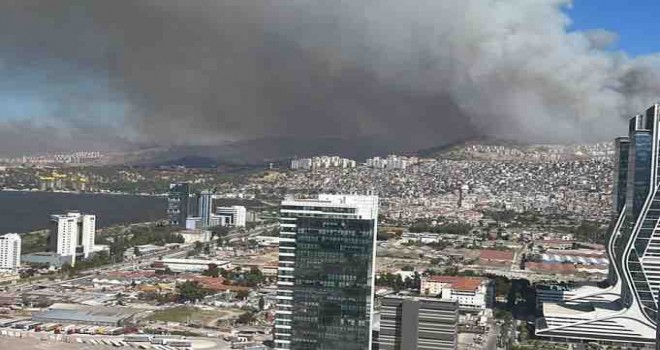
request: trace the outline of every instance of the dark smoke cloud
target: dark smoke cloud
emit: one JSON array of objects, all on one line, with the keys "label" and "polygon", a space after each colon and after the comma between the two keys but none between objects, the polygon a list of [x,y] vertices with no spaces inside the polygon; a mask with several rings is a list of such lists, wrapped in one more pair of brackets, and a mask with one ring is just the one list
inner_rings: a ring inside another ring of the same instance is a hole
[{"label": "dark smoke cloud", "polygon": [[[536,141],[579,141],[610,138],[626,129],[623,117],[641,110],[660,96],[660,57],[654,56],[635,58],[605,50],[616,41],[616,34],[605,31],[566,32],[570,22],[562,10],[569,0],[361,0],[341,1],[297,0],[277,1],[255,0],[160,0],[86,1],[10,0],[0,3],[0,54],[4,69],[35,70],[47,75],[54,86],[44,88],[58,116],[74,127],[80,123],[103,128],[109,121],[97,119],[92,104],[126,103],[125,112],[109,124],[124,126],[113,138],[167,145],[213,144],[261,138],[337,138],[349,144],[360,137],[405,150],[432,146],[475,135]],[[64,82],[91,82],[98,84],[77,99],[80,91],[57,88]],[[62,115],[71,110],[75,118]]]}]

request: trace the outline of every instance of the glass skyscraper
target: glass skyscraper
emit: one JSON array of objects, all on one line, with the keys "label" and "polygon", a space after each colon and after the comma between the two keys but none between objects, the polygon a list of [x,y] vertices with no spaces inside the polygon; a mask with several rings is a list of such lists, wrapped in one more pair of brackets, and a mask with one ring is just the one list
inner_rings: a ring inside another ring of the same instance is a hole
[{"label": "glass skyscraper", "polygon": [[190,183],[174,183],[170,185],[168,195],[168,203],[167,212],[170,225],[179,226],[185,228],[186,224],[186,219],[191,211],[190,188]]},{"label": "glass skyscraper", "polygon": [[371,348],[371,324],[373,297],[375,248],[378,212],[378,198],[374,196],[319,195],[317,199],[283,201],[281,207],[281,222],[278,279],[278,301],[275,325],[275,349],[310,350],[366,350]]},{"label": "glass skyscraper", "polygon": [[659,174],[660,160],[660,104],[655,104],[642,115],[637,115],[630,120],[628,136],[617,138],[615,142],[616,159],[613,181],[613,202],[614,216],[608,237],[607,250],[610,260],[609,287],[600,289],[586,287],[573,292],[571,297],[558,303],[543,303],[543,317],[537,320],[536,332],[538,336],[575,341],[589,341],[596,340],[608,343],[622,343],[637,347],[648,346],[655,343],[658,314],[658,300],[660,289],[660,182]]}]

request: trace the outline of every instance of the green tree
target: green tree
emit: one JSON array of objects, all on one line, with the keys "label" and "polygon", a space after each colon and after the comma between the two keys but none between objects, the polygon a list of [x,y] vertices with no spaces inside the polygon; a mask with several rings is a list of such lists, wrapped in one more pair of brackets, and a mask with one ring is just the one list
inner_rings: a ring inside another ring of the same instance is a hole
[{"label": "green tree", "polygon": [[216,264],[211,263],[210,265],[209,263],[207,270],[206,270],[203,272],[202,273],[203,275],[217,278],[220,274],[220,270]]},{"label": "green tree", "polygon": [[201,300],[205,297],[211,293],[209,291],[200,286],[199,282],[195,281],[187,281],[182,283],[177,286],[179,297],[179,302],[185,302],[189,301],[194,302]]}]

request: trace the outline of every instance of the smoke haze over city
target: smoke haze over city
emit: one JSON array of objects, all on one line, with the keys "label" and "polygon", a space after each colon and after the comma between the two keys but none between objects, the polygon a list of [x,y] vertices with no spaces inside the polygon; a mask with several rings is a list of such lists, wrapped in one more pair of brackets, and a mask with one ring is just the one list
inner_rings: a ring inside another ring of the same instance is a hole
[{"label": "smoke haze over city", "polygon": [[7,117],[0,115],[0,148],[5,153],[83,148],[112,149],[149,145],[212,145],[256,139],[322,138],[360,147],[359,139],[405,151],[431,147],[476,136],[539,142],[578,142],[610,139],[624,129],[626,119],[660,98],[660,55],[630,57],[622,51],[612,50],[618,34],[597,28],[589,31],[569,31],[568,0],[367,0],[333,1],[197,0],[75,1],[19,0],[0,3],[0,70],[4,77],[0,92],[5,96]]}]

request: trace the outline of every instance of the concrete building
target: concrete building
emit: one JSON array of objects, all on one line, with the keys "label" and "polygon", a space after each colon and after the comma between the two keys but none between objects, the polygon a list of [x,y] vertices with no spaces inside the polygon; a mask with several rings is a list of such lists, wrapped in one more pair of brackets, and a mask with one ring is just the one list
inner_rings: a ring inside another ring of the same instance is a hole
[{"label": "concrete building", "polygon": [[86,259],[94,252],[94,248],[96,225],[96,219],[95,215],[83,214],[76,212],[69,212],[65,214],[57,214],[51,215],[51,226],[49,238],[49,246],[50,250],[67,259],[70,265],[74,266],[77,259],[81,258]]},{"label": "concrete building", "polygon": [[178,234],[182,236],[185,244],[189,244],[197,242],[206,243],[211,241],[212,232],[207,230],[198,229],[194,230],[188,230],[190,229],[178,232]]},{"label": "concrete building", "polygon": [[302,169],[307,170],[311,169],[344,168],[352,168],[356,167],[356,162],[353,160],[344,158],[337,156],[320,156],[311,158],[296,159],[292,160],[291,165],[291,169],[297,170],[298,169]]},{"label": "concrete building", "polygon": [[369,167],[383,169],[397,169],[402,170],[407,168],[407,167],[418,163],[419,159],[416,157],[409,157],[393,155],[390,155],[386,158],[377,157],[371,158],[366,160],[365,165]]},{"label": "concrete building", "polygon": [[12,270],[16,269],[20,267],[21,249],[21,238],[18,234],[14,233],[11,233],[0,236],[0,270]]},{"label": "concrete building", "polygon": [[383,297],[381,305],[380,326],[378,337],[378,350],[454,350],[457,346],[458,305],[456,301],[426,298],[393,296]]},{"label": "concrete building", "polygon": [[168,200],[167,213],[170,225],[185,227],[187,217],[192,215],[194,211],[191,204],[190,193],[190,183],[174,183],[170,185],[168,193]]},{"label": "concrete building", "polygon": [[222,226],[245,227],[246,223],[247,211],[244,206],[232,206],[230,207],[217,207],[216,213],[219,218],[221,227]]},{"label": "concrete building", "polygon": [[206,228],[211,226],[211,216],[213,213],[213,191],[202,191],[198,196],[198,212],[197,214],[201,221],[201,228]]},{"label": "concrete building", "polygon": [[167,258],[154,262],[153,267],[157,269],[164,269],[168,268],[174,272],[201,272],[208,269],[209,265],[214,264],[220,269],[231,270],[233,265],[228,261],[214,260],[190,259]]},{"label": "concrete building", "polygon": [[461,309],[482,310],[492,306],[494,295],[494,290],[493,285],[489,279],[485,278],[470,277],[450,276],[430,276],[421,278],[421,294],[427,296],[437,297],[448,300],[456,301]]},{"label": "concrete building", "polygon": [[319,195],[317,199],[284,200],[281,205],[278,287],[278,303],[275,320],[275,350],[301,350],[306,349],[329,350],[359,350],[370,349],[372,344],[371,326],[372,322],[374,286],[374,268],[378,210],[378,196]]},{"label": "concrete building", "polygon": [[185,230],[195,230],[203,228],[202,223],[202,219],[203,218],[199,217],[190,216],[186,218]]}]

